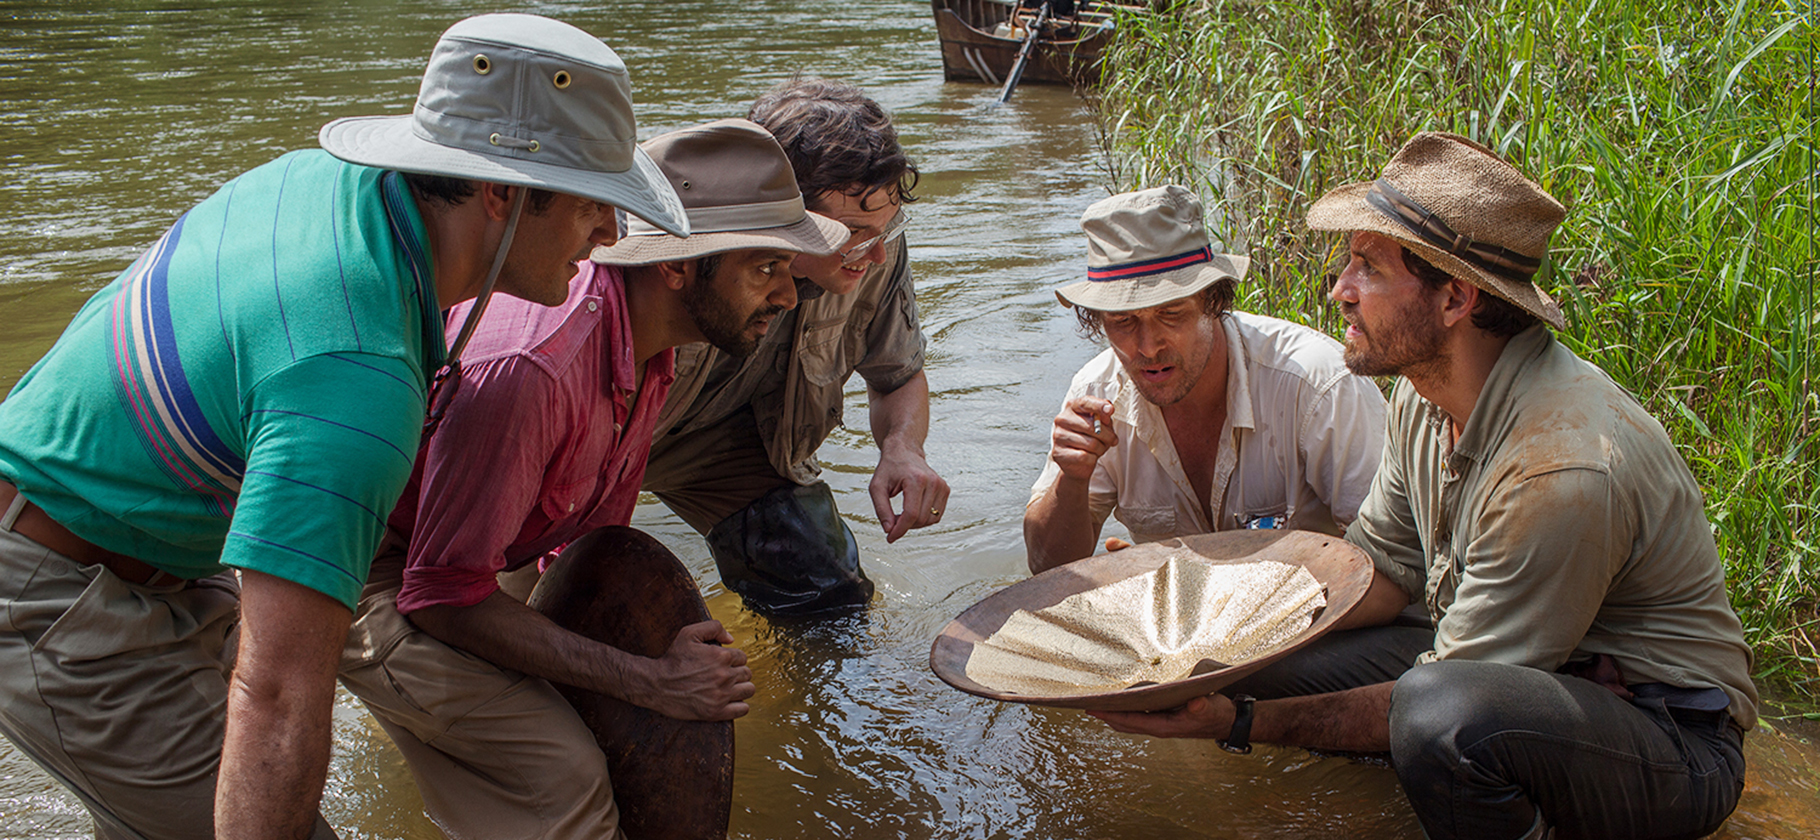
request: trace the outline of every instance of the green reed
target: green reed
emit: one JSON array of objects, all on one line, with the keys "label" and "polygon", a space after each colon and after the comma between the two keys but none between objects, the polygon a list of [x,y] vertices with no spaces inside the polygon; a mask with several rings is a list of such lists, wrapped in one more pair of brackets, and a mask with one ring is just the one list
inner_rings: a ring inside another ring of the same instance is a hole
[{"label": "green reed", "polygon": [[1609,372],[1662,420],[1705,490],[1733,598],[1757,657],[1757,675],[1809,703],[1820,700],[1820,557],[1820,446],[1814,443],[1820,403],[1811,381],[1815,365],[1816,193],[1820,191],[1813,0],[1196,0],[1153,15],[1125,17],[1108,54],[1097,104],[1113,182],[1121,190],[1174,182],[1198,188],[1228,246],[1254,259],[1238,305],[1335,331],[1338,318],[1323,296],[1344,244],[1302,224],[1308,204],[1334,186],[1372,177],[1408,136],[1423,129],[1460,132],[1497,150],[1570,208],[1539,282],[1560,300],[1570,321],[1560,338]]}]

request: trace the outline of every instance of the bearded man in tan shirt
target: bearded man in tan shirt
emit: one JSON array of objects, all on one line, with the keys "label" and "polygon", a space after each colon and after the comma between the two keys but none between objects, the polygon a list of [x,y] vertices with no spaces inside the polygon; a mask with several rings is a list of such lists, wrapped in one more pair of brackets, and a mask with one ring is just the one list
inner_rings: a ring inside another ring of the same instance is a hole
[{"label": "bearded man in tan shirt", "polygon": [[[1332,635],[1244,681],[1167,713],[1095,713],[1117,730],[1169,737],[1209,737],[1233,751],[1249,752],[1249,740],[1338,750],[1391,752],[1401,784],[1429,838],[1692,838],[1712,833],[1733,810],[1743,786],[1742,732],[1756,722],[1756,699],[1740,623],[1732,610],[1700,489],[1660,425],[1623,389],[1554,339],[1548,328],[1565,325],[1558,305],[1532,283],[1564,208],[1491,151],[1456,135],[1424,133],[1409,140],[1377,181],[1341,186],[1310,207],[1310,228],[1350,232],[1350,259],[1330,294],[1346,320],[1346,363],[1356,374],[1397,375],[1383,462],[1346,538],[1371,556],[1376,570],[1370,591]],[[1436,622],[1432,630],[1391,624],[1400,611],[1420,597]]]}]

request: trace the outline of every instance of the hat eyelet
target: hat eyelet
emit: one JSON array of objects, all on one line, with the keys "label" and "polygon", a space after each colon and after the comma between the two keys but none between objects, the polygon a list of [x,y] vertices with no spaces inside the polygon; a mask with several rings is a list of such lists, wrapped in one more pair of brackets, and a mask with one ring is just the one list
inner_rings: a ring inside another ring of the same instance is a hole
[{"label": "hat eyelet", "polygon": [[686,190],[691,188],[691,182],[687,180],[680,181],[680,187]]},{"label": "hat eyelet", "polygon": [[527,147],[530,152],[538,152],[541,147],[540,143],[536,140],[531,140]]},{"label": "hat eyelet", "polygon": [[490,144],[496,146],[500,146],[501,135],[496,132],[490,135],[489,140]]},{"label": "hat eyelet", "polygon": [[566,70],[557,70],[553,76],[553,84],[558,90],[568,88],[572,82],[572,75]]},{"label": "hat eyelet", "polygon": [[472,58],[473,67],[477,74],[484,75],[490,73],[492,66],[491,60],[485,54],[477,54]]}]

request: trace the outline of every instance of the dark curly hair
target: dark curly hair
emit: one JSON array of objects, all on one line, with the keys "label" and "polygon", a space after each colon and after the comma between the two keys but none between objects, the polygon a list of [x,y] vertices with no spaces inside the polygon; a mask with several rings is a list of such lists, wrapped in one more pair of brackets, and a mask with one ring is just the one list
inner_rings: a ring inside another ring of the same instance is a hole
[{"label": "dark curly hair", "polygon": [[747,117],[770,131],[784,149],[793,168],[801,194],[813,205],[825,194],[838,191],[853,196],[862,196],[883,188],[903,204],[915,201],[912,191],[921,177],[917,168],[903,152],[889,114],[854,85],[831,80],[795,78],[780,84],[754,101]]},{"label": "dark curly hair", "polygon": [[[1516,305],[1490,292],[1482,293],[1471,315],[1473,326],[1495,337],[1511,337],[1537,323],[1538,319]],[[1405,267],[1423,283],[1425,288],[1431,291],[1441,288],[1453,280],[1453,276],[1430,262],[1407,247],[1401,247],[1401,253]]]}]

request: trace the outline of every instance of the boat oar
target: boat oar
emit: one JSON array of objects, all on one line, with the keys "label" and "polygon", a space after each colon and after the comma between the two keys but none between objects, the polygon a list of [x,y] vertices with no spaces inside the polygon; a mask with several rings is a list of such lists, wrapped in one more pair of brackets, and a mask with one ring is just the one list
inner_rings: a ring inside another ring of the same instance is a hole
[{"label": "boat oar", "polygon": [[[1038,14],[1027,35],[1014,64],[1007,76],[1004,86],[995,104],[1002,104],[1008,101],[1017,85],[1032,54],[1034,46],[1040,36],[1050,13],[1050,4],[1046,0],[1041,5]],[[1016,17],[1016,7],[1014,6],[1012,17]]]}]

